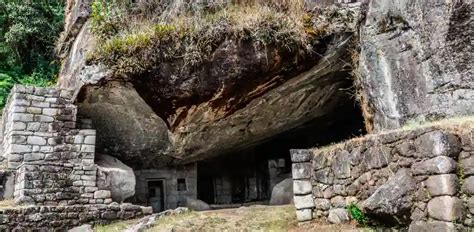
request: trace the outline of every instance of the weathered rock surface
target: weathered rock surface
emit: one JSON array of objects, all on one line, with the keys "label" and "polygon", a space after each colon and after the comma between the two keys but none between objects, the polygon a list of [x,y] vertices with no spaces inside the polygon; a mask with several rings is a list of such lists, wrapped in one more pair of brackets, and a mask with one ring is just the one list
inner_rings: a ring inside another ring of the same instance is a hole
[{"label": "weathered rock surface", "polygon": [[371,0],[369,5],[366,19],[361,28],[360,78],[359,83],[362,90],[362,96],[369,112],[365,115],[373,122],[375,131],[397,128],[412,120],[434,119],[462,115],[469,115],[474,113],[474,87],[472,62],[474,54],[472,44],[474,32],[472,12],[473,5],[471,0],[447,1],[442,0],[400,1],[379,1]]},{"label": "weathered rock surface", "polygon": [[74,88],[79,92],[77,100],[80,114],[92,119],[95,123],[99,139],[97,145],[98,152],[112,154],[128,164],[141,167],[190,162],[240,149],[246,148],[290,130],[303,128],[310,122],[324,121],[329,117],[333,119],[350,117],[350,113],[343,113],[346,107],[353,108],[350,97],[343,89],[352,86],[348,71],[344,69],[349,62],[352,33],[357,19],[340,26],[336,32],[321,39],[314,47],[314,52],[309,53],[288,51],[271,45],[264,49],[254,47],[251,43],[226,40],[212,51],[211,59],[198,67],[189,68],[180,61],[159,64],[154,70],[135,76],[116,77],[99,65],[91,66],[85,63],[86,55],[94,46],[94,40],[89,30],[89,21],[84,21],[91,9],[85,6],[89,1],[68,1],[68,10],[80,6],[77,12],[68,13],[64,44],[60,49],[65,54],[59,82],[60,87]]},{"label": "weathered rock surface", "polygon": [[389,220],[393,222],[405,222],[409,220],[411,212],[410,213],[413,202],[412,197],[413,192],[416,188],[416,182],[408,169],[401,169],[384,184],[377,189],[372,196],[371,196],[362,203],[362,209],[370,216],[381,220],[385,223],[390,224]]},{"label": "weathered rock surface", "polygon": [[97,184],[99,189],[109,189],[111,194],[112,199],[117,202],[122,202],[129,197],[133,196],[135,193],[136,180],[134,172],[131,168],[124,164],[116,158],[106,155],[97,155],[96,160],[98,167],[98,175]]},{"label": "weathered rock surface", "polygon": [[186,202],[186,207],[192,210],[197,211],[202,211],[209,210],[211,209],[209,205],[203,201],[198,199],[192,199],[188,197],[187,196],[185,200]]},{"label": "weathered rock surface", "polygon": [[293,202],[293,182],[292,178],[287,178],[279,183],[273,188],[270,201],[270,205],[282,205],[289,204]]},{"label": "weathered rock surface", "polygon": [[464,207],[462,201],[456,197],[446,196],[439,196],[441,197],[436,197],[431,200],[428,204],[428,212],[431,217],[438,220],[445,221],[455,221],[459,219],[463,216]]},{"label": "weathered rock surface", "polygon": [[327,217],[328,222],[335,224],[339,224],[347,222],[350,220],[347,210],[343,208],[339,208],[335,209],[329,210],[329,214],[328,219]]}]

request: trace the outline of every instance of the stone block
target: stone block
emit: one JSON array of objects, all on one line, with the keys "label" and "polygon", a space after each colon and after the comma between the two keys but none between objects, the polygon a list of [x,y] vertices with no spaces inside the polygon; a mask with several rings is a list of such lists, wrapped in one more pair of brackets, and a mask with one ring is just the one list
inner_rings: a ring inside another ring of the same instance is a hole
[{"label": "stone block", "polygon": [[88,152],[93,153],[95,150],[95,146],[93,145],[82,145],[81,148],[81,152]]},{"label": "stone block", "polygon": [[34,107],[27,107],[26,110],[27,113],[34,114],[41,114],[42,112],[42,108]]},{"label": "stone block", "polygon": [[452,222],[432,221],[427,221],[429,222],[423,221],[415,221],[410,224],[408,232],[456,232],[457,230],[455,224],[451,223]]},{"label": "stone block", "polygon": [[363,160],[369,169],[380,168],[387,166],[390,163],[391,159],[391,152],[389,148],[384,146],[375,146],[377,147],[372,147],[370,148],[364,153]]},{"label": "stone block", "polygon": [[25,154],[24,156],[24,160],[27,162],[34,161],[43,160],[45,156],[44,154],[40,153],[28,153],[30,154]]},{"label": "stone block", "polygon": [[473,214],[474,214],[474,195],[473,197],[469,197],[469,199],[467,201],[467,206],[469,210],[470,213]]},{"label": "stone block", "polygon": [[462,188],[463,193],[465,193],[469,195],[474,195],[474,176],[467,177],[464,181]]},{"label": "stone block", "polygon": [[294,180],[293,183],[293,190],[295,195],[304,195],[312,193],[312,186],[310,181],[302,180]]},{"label": "stone block", "polygon": [[436,196],[447,195],[455,195],[457,192],[458,183],[458,179],[456,175],[454,174],[443,174],[441,175],[431,176],[427,179],[425,183],[429,192],[432,197]]},{"label": "stone block", "polygon": [[474,156],[471,156],[464,159],[461,159],[460,162],[459,162],[465,176],[469,176],[474,175]]},{"label": "stone block", "polygon": [[461,143],[457,137],[453,134],[442,131],[437,130],[437,131],[430,132],[423,135],[416,139],[415,144],[416,149],[417,147],[417,155],[424,157],[447,156],[456,157],[459,153],[461,149]]},{"label": "stone block", "polygon": [[59,110],[54,108],[47,108],[43,109],[43,114],[49,116],[55,116],[57,115]]},{"label": "stone block", "polygon": [[331,199],[331,203],[332,207],[337,208],[342,208],[346,207],[346,202],[344,197],[340,196],[336,196],[332,198]]},{"label": "stone block", "polygon": [[49,102],[39,101],[31,101],[31,106],[43,108],[48,108],[50,107],[50,103]]},{"label": "stone block", "polygon": [[439,156],[428,160],[416,163],[412,165],[411,170],[414,175],[429,175],[444,174],[453,173],[456,169],[456,163],[452,158],[444,156]]},{"label": "stone block", "polygon": [[339,179],[345,179],[350,177],[351,175],[351,154],[344,150],[340,152],[339,152],[335,158],[335,159],[332,165],[332,169],[335,177]]},{"label": "stone block", "polygon": [[84,140],[84,144],[93,145],[95,145],[96,141],[96,136],[86,136]]},{"label": "stone block", "polygon": [[15,131],[21,131],[26,129],[27,128],[27,124],[23,122],[13,122],[12,125],[12,130]]},{"label": "stone block", "polygon": [[32,132],[39,131],[41,127],[41,123],[37,122],[30,122],[32,123],[28,123],[27,126],[27,130],[30,131],[34,131]]},{"label": "stone block", "polygon": [[39,122],[54,122],[54,118],[49,116],[39,115],[35,115],[34,117],[34,121]]},{"label": "stone block", "polygon": [[323,198],[318,198],[314,200],[315,206],[316,209],[323,210],[325,211],[330,209],[331,208],[331,204],[330,200]]},{"label": "stone block", "polygon": [[302,210],[297,210],[296,213],[297,220],[300,222],[304,222],[309,221],[313,219],[312,214],[312,209],[300,209]]},{"label": "stone block", "polygon": [[290,152],[292,162],[297,163],[310,162],[313,156],[313,155],[312,151],[307,149],[291,149]]},{"label": "stone block", "polygon": [[311,176],[311,164],[309,163],[293,163],[292,166],[292,176],[294,180],[307,179],[309,179]]},{"label": "stone block", "polygon": [[13,122],[18,122],[16,121],[25,122],[32,122],[33,120],[33,116],[34,116],[33,114],[19,113],[14,113],[12,119]]},{"label": "stone block", "polygon": [[24,145],[12,144],[10,147],[10,151],[8,152],[13,153],[28,153],[32,152],[32,146],[28,145]]},{"label": "stone block", "polygon": [[428,204],[428,215],[432,218],[436,220],[445,221],[455,221],[462,218],[464,209],[462,201],[456,197],[446,196],[439,196],[441,197],[436,197],[430,200]]},{"label": "stone block", "polygon": [[47,140],[45,138],[37,136],[29,136],[27,140],[27,143],[31,145],[38,145],[40,146],[45,145],[47,144]]},{"label": "stone block", "polygon": [[347,222],[350,220],[347,210],[343,208],[336,208],[338,209],[333,209],[329,210],[329,214],[327,219],[328,221],[329,222],[333,224],[339,224]]},{"label": "stone block", "polygon": [[315,207],[313,198],[311,194],[304,196],[294,196],[294,204],[297,210],[298,209],[302,209],[313,208]]},{"label": "stone block", "polygon": [[314,180],[319,183],[327,184],[328,185],[332,185],[334,182],[334,174],[331,170],[330,168],[325,168],[314,172]]}]

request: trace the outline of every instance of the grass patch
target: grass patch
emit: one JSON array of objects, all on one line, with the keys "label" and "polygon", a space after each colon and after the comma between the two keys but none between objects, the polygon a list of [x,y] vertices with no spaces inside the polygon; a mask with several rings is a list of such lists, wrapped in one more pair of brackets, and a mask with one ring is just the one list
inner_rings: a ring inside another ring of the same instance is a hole
[{"label": "grass patch", "polygon": [[[139,13],[132,11],[130,5],[114,3],[105,4],[100,0],[96,0],[93,5],[92,22],[92,30],[99,39],[98,46],[94,52],[88,55],[88,63],[103,63],[113,70],[117,75],[124,76],[144,73],[155,68],[158,64],[178,61],[182,63],[182,67],[196,67],[204,63],[221,44],[227,41],[237,44],[241,42],[248,42],[258,49],[264,49],[269,46],[274,46],[282,50],[296,54],[310,52],[312,47],[318,42],[318,38],[324,37],[332,31],[331,26],[344,24],[343,22],[327,23],[318,23],[315,19],[315,13],[304,11],[304,5],[302,0],[292,1],[283,0],[275,1],[252,1],[243,5],[227,4],[204,8],[197,12],[182,10],[172,8],[160,11],[159,16],[151,17],[149,13]],[[325,20],[332,18],[343,19],[349,21],[354,18],[353,11],[344,17],[334,9]],[[138,12],[153,11],[149,9]]]},{"label": "grass patch", "polygon": [[362,226],[366,226],[367,222],[367,219],[362,211],[355,203],[352,203],[346,207],[348,212],[351,216],[351,218],[355,220],[358,224]]},{"label": "grass patch", "polygon": [[134,219],[136,220],[132,220],[117,222],[113,224],[107,225],[98,225],[94,226],[94,231],[97,232],[121,232],[125,230],[130,226],[135,224],[139,222],[139,219]]}]

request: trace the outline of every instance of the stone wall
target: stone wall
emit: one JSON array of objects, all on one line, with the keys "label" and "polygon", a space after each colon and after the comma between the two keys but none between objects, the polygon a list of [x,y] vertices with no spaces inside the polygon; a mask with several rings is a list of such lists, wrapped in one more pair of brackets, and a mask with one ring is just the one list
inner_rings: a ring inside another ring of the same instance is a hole
[{"label": "stone wall", "polygon": [[[197,165],[195,164],[165,167],[157,169],[150,169],[136,170],[135,173],[137,181],[135,200],[138,203],[143,204],[147,204],[149,199],[148,192],[148,187],[147,185],[148,181],[156,180],[160,180],[164,181],[164,190],[165,198],[164,200],[165,204],[164,209],[173,209],[185,205],[186,201],[185,202],[186,197],[193,199],[197,199]],[[177,183],[178,179],[185,179],[186,185],[186,190],[182,191],[178,191]]]},{"label": "stone wall", "polygon": [[446,231],[455,228],[459,230],[473,227],[474,195],[474,118],[460,124],[443,124],[411,130],[403,130],[387,133],[370,135],[326,148],[311,150],[292,150],[294,189],[294,202],[297,209],[298,221],[307,221],[316,218],[324,218],[333,223],[342,223],[350,219],[346,207],[352,203],[358,205],[372,222],[390,226],[400,225],[410,227],[410,231],[419,231],[425,229],[429,231]]},{"label": "stone wall", "polygon": [[97,224],[106,224],[116,220],[125,220],[135,218],[152,213],[147,208],[126,204],[121,204],[114,203],[107,205],[103,204],[64,206],[36,206],[11,209],[0,209],[0,231],[66,231],[68,229],[88,223]]},{"label": "stone wall", "polygon": [[98,167],[95,163],[95,153],[96,131],[92,129],[92,123],[90,119],[83,118],[77,120],[77,107],[71,103],[73,92],[54,88],[27,87],[16,85],[12,90],[4,110],[0,127],[2,167],[0,178],[4,197],[15,199],[15,203],[22,208],[7,209],[0,211],[0,231],[3,227],[8,228],[44,229],[50,232],[49,228],[66,228],[87,222],[105,223],[117,219],[126,219],[152,212],[150,208],[130,205],[120,205],[112,202],[110,189],[98,187]]}]

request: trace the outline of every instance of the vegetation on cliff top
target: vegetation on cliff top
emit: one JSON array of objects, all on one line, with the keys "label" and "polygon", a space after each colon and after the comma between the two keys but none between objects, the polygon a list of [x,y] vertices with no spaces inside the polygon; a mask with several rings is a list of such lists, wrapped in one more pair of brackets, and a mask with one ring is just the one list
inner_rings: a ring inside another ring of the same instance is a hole
[{"label": "vegetation on cliff top", "polygon": [[62,29],[63,23],[64,1],[20,1],[9,0],[5,1],[0,1],[0,110],[4,104],[12,86],[17,83],[28,85],[36,85],[43,86],[50,85],[55,79],[56,74],[59,69],[59,64],[55,62],[54,47],[55,41]]},{"label": "vegetation on cliff top", "polygon": [[309,52],[319,37],[325,36],[329,31],[329,24],[314,24],[314,12],[304,12],[304,4],[302,0],[294,1],[275,0],[268,1],[264,4],[256,2],[244,4],[226,4],[207,6],[201,8],[193,6],[191,10],[182,9],[176,10],[172,7],[161,11],[158,16],[151,14],[146,10],[139,10],[122,1],[116,1],[106,4],[101,0],[96,0],[93,4],[91,17],[92,21],[92,30],[99,39],[99,44],[96,50],[88,56],[90,63],[103,63],[113,70],[116,75],[126,76],[143,73],[152,70],[156,64],[182,59],[184,66],[196,67],[206,61],[218,47],[227,41],[237,44],[242,41],[249,42],[258,49],[264,49],[268,46],[275,46],[282,50],[288,51],[295,54]]}]

